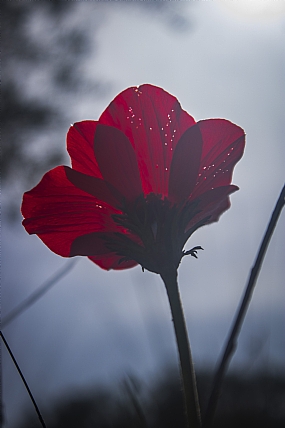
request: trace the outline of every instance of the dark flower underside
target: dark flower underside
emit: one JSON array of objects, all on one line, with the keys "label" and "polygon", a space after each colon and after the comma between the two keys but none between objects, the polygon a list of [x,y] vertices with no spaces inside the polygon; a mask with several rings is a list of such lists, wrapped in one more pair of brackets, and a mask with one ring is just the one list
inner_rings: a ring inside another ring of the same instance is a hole
[{"label": "dark flower underside", "polygon": [[106,243],[107,248],[111,251],[122,257],[121,262],[130,260],[134,260],[147,270],[160,274],[171,267],[176,270],[184,254],[183,247],[188,239],[196,229],[207,223],[209,217],[204,218],[187,231],[187,226],[190,222],[199,212],[199,201],[189,202],[184,202],[173,204],[167,199],[153,193],[144,197],[142,194],[131,206],[127,204],[122,208],[123,214],[117,214],[112,216],[116,224],[127,230],[133,235],[138,236],[138,243],[131,239],[125,234],[118,232],[113,233],[112,236],[102,234],[102,238]]}]

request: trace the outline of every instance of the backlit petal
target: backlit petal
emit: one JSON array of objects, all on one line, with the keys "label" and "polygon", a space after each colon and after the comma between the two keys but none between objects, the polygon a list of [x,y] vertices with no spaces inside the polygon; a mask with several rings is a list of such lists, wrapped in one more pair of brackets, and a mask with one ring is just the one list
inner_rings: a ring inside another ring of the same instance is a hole
[{"label": "backlit petal", "polygon": [[131,268],[137,265],[137,264],[134,260],[119,262],[123,259],[121,258],[123,257],[115,255],[112,255],[108,256],[104,256],[100,258],[94,257],[90,257],[88,258],[102,268],[106,270],[114,269],[115,270],[121,270],[129,268]]},{"label": "backlit petal", "polygon": [[173,202],[179,202],[189,197],[196,183],[199,169],[203,143],[200,130],[198,126],[194,125],[185,132],[180,139],[175,149],[170,171],[169,188],[168,197]]},{"label": "backlit petal", "polygon": [[29,234],[37,234],[40,238],[51,250],[60,255],[69,258],[72,242],[79,236],[99,231],[120,231],[112,219],[111,215],[120,212],[104,202],[99,200],[82,190],[74,186],[67,177],[65,167],[58,167],[45,174],[40,183],[30,191],[24,194],[22,208],[22,213],[25,218],[23,224]]},{"label": "backlit petal", "polygon": [[213,188],[227,185],[231,183],[232,175],[234,166],[241,158],[244,150],[245,142],[245,135],[243,129],[229,121],[222,119],[208,119],[210,120],[199,121],[197,125],[199,126],[202,135],[203,143],[203,147],[201,161],[196,186],[190,198],[194,199],[198,196]]},{"label": "backlit petal", "polygon": [[199,212],[191,221],[187,226],[187,230],[194,228],[195,231],[195,225],[202,221],[204,219],[206,219],[205,224],[209,224],[217,221],[222,213],[229,209],[230,205],[229,195],[233,193],[238,190],[238,187],[233,185],[228,185],[209,190],[197,198],[199,202],[197,208]]},{"label": "backlit petal", "polygon": [[99,124],[96,129],[94,143],[94,153],[104,180],[111,184],[114,187],[128,200],[135,200],[142,192],[140,176],[135,152],[130,142],[123,132],[114,127]]},{"label": "backlit petal", "polygon": [[76,122],[70,128],[67,134],[67,150],[71,158],[72,167],[76,170],[87,175],[102,178],[94,153],[94,138],[96,129],[98,121],[88,121]]},{"label": "backlit petal", "polygon": [[168,191],[169,172],[174,150],[180,138],[186,130],[195,124],[194,119],[186,112],[181,107],[177,99],[162,89],[151,85],[141,85],[143,86],[129,88],[118,95],[111,103],[103,113],[99,120],[100,123],[113,126],[119,129],[127,136],[135,150],[137,157],[144,194],[153,192],[167,197]]},{"label": "backlit petal", "polygon": [[97,200],[102,201],[114,207],[121,207],[123,199],[123,195],[118,192],[112,185],[103,180],[99,178],[89,176],[76,171],[68,167],[64,167],[66,175],[70,182],[74,184],[77,188],[82,190],[91,195],[95,196]]}]

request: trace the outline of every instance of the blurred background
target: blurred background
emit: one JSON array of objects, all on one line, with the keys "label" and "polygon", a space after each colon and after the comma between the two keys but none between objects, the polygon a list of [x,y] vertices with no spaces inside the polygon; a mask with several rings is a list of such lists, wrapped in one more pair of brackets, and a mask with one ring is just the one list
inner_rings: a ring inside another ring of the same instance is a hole
[{"label": "blurred background", "polygon": [[[106,427],[183,426],[176,345],[166,293],[159,277],[138,267],[120,272],[105,272],[83,257],[74,264],[54,254],[35,236],[28,236],[21,224],[20,206],[23,192],[35,186],[46,171],[57,164],[70,164],[65,148],[66,132],[72,122],[88,119],[97,119],[113,98],[126,87],[148,83],[159,86],[177,97],[183,108],[197,120],[216,117],[226,118],[244,128],[247,135],[245,155],[235,169],[233,181],[241,189],[231,197],[232,207],[216,224],[201,229],[192,236],[186,248],[200,245],[206,250],[199,254],[199,259],[184,258],[179,271],[179,283],[203,405],[207,398],[208,386],[273,208],[284,183],[285,37],[285,2],[269,0],[209,1],[4,1],[1,6],[2,14],[2,289],[1,297],[3,332],[22,370],[49,427]],[[284,264],[285,242],[285,215],[283,211],[269,247],[231,366],[218,412],[219,426],[281,427],[285,420],[285,310]],[[25,388],[6,350],[2,343],[2,396],[3,428],[40,427]],[[70,269],[42,297],[13,320],[7,318],[11,311],[57,272],[65,268]],[[253,408],[257,419],[246,425]],[[228,424],[228,412],[238,425]]]}]

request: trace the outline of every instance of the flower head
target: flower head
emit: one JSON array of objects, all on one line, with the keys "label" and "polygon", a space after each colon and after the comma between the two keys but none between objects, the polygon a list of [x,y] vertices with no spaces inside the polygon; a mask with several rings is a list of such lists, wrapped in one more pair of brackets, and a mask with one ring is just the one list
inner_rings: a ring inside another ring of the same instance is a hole
[{"label": "flower head", "polygon": [[73,167],[59,166],[46,173],[38,185],[24,194],[22,208],[23,224],[28,233],[37,235],[54,252],[64,257],[87,256],[104,269],[124,269],[140,264],[148,270],[159,273],[170,265],[177,268],[184,254],[183,247],[193,232],[201,226],[217,221],[222,213],[230,207],[229,195],[239,189],[230,184],[234,167],[243,154],[245,139],[244,131],[236,125],[224,119],[213,119],[196,122],[189,114],[182,109],[177,99],[160,88],[150,85],[127,88],[115,98],[97,121],[86,121],[75,123],[69,130],[67,136],[67,148]]}]

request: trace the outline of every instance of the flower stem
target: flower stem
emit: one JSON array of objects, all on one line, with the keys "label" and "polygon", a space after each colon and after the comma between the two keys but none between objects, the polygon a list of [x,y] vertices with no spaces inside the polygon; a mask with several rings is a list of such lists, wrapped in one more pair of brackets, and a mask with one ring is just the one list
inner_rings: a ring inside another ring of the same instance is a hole
[{"label": "flower stem", "polygon": [[284,185],[273,212],[265,234],[261,244],[245,290],[244,295],[238,310],[228,339],[216,373],[214,378],[212,390],[210,397],[203,424],[203,428],[209,428],[212,423],[220,393],[222,383],[224,376],[237,345],[237,338],[239,333],[247,310],[251,299],[258,275],[260,271],[264,257],[268,247],[271,237],[273,233],[282,210],[285,204],[285,185]]},{"label": "flower stem", "polygon": [[161,277],[165,284],[169,300],[172,316],[176,338],[180,361],[181,375],[182,377],[188,426],[190,428],[197,428],[201,426],[200,417],[200,412],[194,367],[193,364],[185,321],[177,281],[177,269],[170,269],[162,274],[161,272]]}]

